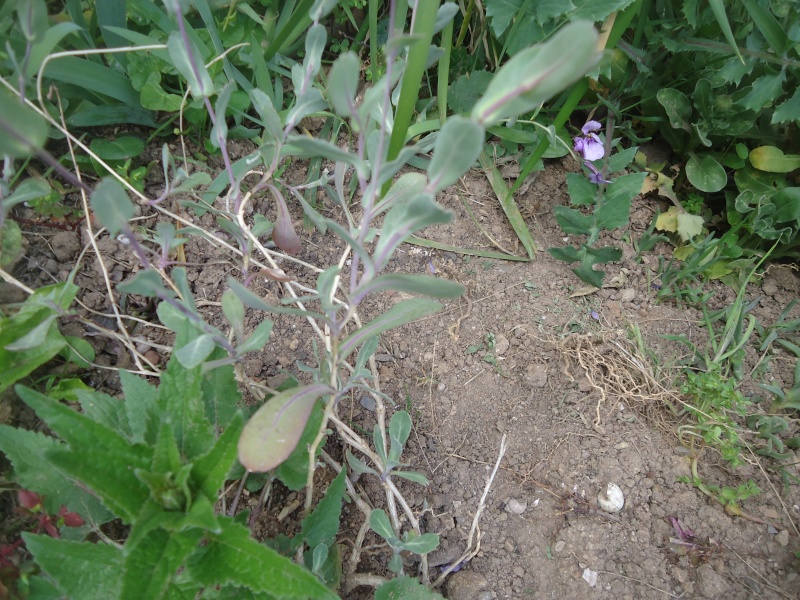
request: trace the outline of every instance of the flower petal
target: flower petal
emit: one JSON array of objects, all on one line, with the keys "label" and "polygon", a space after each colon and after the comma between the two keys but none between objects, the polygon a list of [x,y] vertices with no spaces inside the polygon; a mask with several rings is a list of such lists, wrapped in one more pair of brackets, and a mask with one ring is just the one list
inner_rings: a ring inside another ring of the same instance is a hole
[{"label": "flower petal", "polygon": [[599,122],[591,120],[586,122],[582,128],[582,132],[587,135],[591,132],[601,130],[603,126]]},{"label": "flower petal", "polygon": [[586,160],[591,161],[602,159],[605,154],[605,149],[602,143],[592,138],[587,138],[584,143],[582,155]]}]

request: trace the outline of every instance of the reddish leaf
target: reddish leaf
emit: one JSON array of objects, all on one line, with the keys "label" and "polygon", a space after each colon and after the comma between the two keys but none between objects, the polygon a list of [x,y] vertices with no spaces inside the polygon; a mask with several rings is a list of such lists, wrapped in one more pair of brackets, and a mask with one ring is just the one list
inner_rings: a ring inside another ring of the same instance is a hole
[{"label": "reddish leaf", "polygon": [[18,492],[18,501],[22,506],[31,511],[37,510],[41,509],[42,501],[38,493],[23,489]]},{"label": "reddish leaf", "polygon": [[277,218],[273,229],[272,236],[275,243],[280,249],[290,254],[297,254],[301,252],[302,248],[301,240],[296,233],[285,200],[278,190],[273,188],[273,192],[277,205]]},{"label": "reddish leaf", "polygon": [[282,269],[278,269],[262,268],[259,273],[263,276],[269,279],[276,281],[283,282],[294,281],[293,277],[287,275]]}]

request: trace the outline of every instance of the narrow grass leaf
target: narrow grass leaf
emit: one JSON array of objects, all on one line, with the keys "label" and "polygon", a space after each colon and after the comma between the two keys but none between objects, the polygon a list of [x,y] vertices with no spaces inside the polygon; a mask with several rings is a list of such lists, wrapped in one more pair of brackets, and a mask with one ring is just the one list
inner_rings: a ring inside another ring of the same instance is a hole
[{"label": "narrow grass leaf", "polygon": [[439,298],[453,298],[460,297],[464,292],[464,287],[455,282],[428,275],[420,275],[391,273],[374,278],[362,286],[354,290],[354,294],[361,297],[380,291],[389,290],[401,291],[406,293],[424,295]]},{"label": "narrow grass leaf", "polygon": [[728,19],[725,8],[724,0],[709,0],[709,4],[716,20],[725,37],[731,48],[742,63],[744,63],[744,61],[738,47]]}]

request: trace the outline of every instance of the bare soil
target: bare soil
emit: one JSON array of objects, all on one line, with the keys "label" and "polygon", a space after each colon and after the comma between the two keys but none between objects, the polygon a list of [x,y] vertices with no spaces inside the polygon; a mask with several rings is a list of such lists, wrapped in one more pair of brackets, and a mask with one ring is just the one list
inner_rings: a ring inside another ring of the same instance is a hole
[{"label": "bare soil", "polygon": [[[518,198],[540,251],[533,262],[501,261],[405,245],[390,268],[405,273],[434,273],[465,285],[465,297],[445,303],[444,311],[384,336],[378,354],[382,390],[394,401],[393,409],[409,409],[415,425],[403,459],[432,480],[429,487],[397,481],[409,502],[422,518],[426,530],[441,534],[441,546],[429,558],[432,579],[464,553],[473,519],[505,437],[508,444],[479,520],[479,551],[448,578],[441,592],[453,600],[504,598],[794,598],[800,595],[797,524],[800,520],[800,493],[797,486],[784,487],[770,460],[747,453],[745,465],[732,471],[712,449],[702,453],[699,470],[708,483],[735,486],[752,478],[764,492],[741,506],[758,521],[728,515],[722,506],[678,478],[690,476],[687,451],[674,432],[680,421],[666,408],[669,401],[678,407],[673,367],[687,352],[664,334],[684,334],[702,343],[704,335],[699,311],[657,301],[659,256],[669,257],[672,248],[662,245],[636,262],[633,245],[660,205],[651,197],[634,201],[630,230],[616,232],[605,241],[624,249],[623,261],[608,266],[609,288],[582,296],[583,285],[564,263],[553,260],[544,249],[566,243],[552,216],[552,206],[569,202],[563,176],[570,163],[551,163]],[[505,249],[516,250],[515,237],[481,172],[474,172],[439,198],[455,214],[452,223],[424,231],[427,238],[462,247],[493,249],[464,208],[470,206],[482,228]],[[289,372],[298,375],[297,361],[313,365],[312,335],[305,322],[279,316],[269,345],[240,366],[243,379],[273,386]],[[30,249],[15,273],[31,287],[64,280],[87,240],[74,231],[27,227]],[[222,325],[218,304],[228,276],[238,276],[232,257],[199,239],[186,244],[189,278],[209,322]],[[748,292],[748,299],[762,298],[753,313],[761,323],[771,324],[800,290],[797,273],[786,267],[774,267]],[[99,312],[92,317],[111,329],[109,298],[97,259],[87,254],[76,278],[85,307]],[[758,393],[757,381],[790,389],[794,364],[789,355],[776,350],[766,368],[758,369],[743,389],[748,394]],[[261,512],[255,533],[295,530],[300,511],[279,523],[276,516],[295,496],[276,485],[269,505]],[[108,238],[99,241],[113,283],[129,279],[138,267],[127,246]],[[337,261],[342,245],[334,237],[314,232],[305,234],[303,260],[324,268]],[[95,336],[100,366],[131,368],[131,356],[113,339]],[[368,400],[355,396],[338,409],[354,426],[370,432],[376,422]],[[170,337],[144,324],[135,334],[143,339],[141,350],[163,365]],[[384,573],[389,556],[371,533],[358,571]],[[624,508],[614,515],[599,509],[597,499],[611,482],[624,493]],[[342,545],[351,544],[362,516],[354,506],[346,505]],[[365,321],[386,310],[398,299],[394,294],[371,299],[363,309]],[[85,379],[94,386],[115,389],[113,371],[97,369]],[[382,489],[364,477],[357,485],[375,506],[381,506]],[[153,307],[129,297],[126,309],[156,323]],[[279,284],[271,281],[253,289],[276,303],[281,295]],[[732,302],[735,293],[720,284],[712,301],[718,307]],[[281,265],[287,273],[313,285],[310,275],[286,260]],[[349,591],[344,597],[370,597],[367,587]],[[320,487],[333,475],[328,467],[319,472]],[[760,356],[751,348],[747,363],[752,370]],[[641,331],[642,345],[631,340],[632,325]],[[19,410],[6,418],[15,423],[25,420]],[[242,504],[253,508],[259,497],[255,493]],[[265,199],[260,209],[269,217],[272,210]],[[798,477],[798,460],[786,468]],[[214,228],[209,214],[199,221]],[[332,440],[330,453],[342,455]],[[265,317],[252,314],[251,326]],[[141,223],[153,228],[155,218]]]}]

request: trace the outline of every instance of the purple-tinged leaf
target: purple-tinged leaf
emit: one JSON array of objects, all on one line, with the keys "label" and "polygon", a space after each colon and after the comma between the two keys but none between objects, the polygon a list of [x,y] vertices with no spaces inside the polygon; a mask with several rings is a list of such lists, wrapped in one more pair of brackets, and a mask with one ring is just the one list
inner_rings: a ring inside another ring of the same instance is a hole
[{"label": "purple-tinged leaf", "polygon": [[272,188],[273,193],[277,206],[277,218],[273,229],[272,236],[275,243],[280,249],[290,254],[297,254],[301,252],[302,248],[302,244],[300,239],[296,233],[284,197],[276,188]]},{"label": "purple-tinged leaf", "polygon": [[313,384],[289,389],[276,395],[259,408],[244,428],[238,444],[238,454],[240,462],[249,472],[266,472],[276,467],[289,457],[297,445],[316,401],[321,397],[334,391],[329,386],[322,384]]}]

